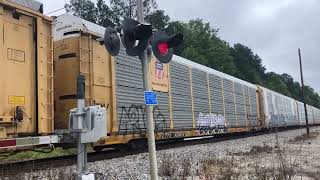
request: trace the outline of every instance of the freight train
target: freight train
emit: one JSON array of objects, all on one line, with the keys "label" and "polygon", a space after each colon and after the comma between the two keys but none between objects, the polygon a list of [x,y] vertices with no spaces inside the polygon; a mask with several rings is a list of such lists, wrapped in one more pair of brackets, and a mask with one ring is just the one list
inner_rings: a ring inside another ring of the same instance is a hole
[{"label": "freight train", "polygon": [[[50,139],[57,129],[67,129],[69,121],[69,111],[76,106],[76,77],[81,74],[86,77],[85,96],[86,105],[99,105],[107,109],[107,132],[104,137],[94,144],[95,149],[106,146],[125,144],[146,139],[146,113],[143,94],[142,68],[140,60],[136,57],[128,56],[122,48],[118,56],[112,57],[105,49],[98,39],[103,37],[105,28],[72,15],[66,14],[53,18],[42,15],[42,5],[36,2],[28,1],[0,0],[0,35],[2,53],[0,57],[1,68],[0,113],[0,147],[10,146],[28,143],[20,141],[7,141],[21,137],[35,137],[31,140],[33,145],[54,142]],[[239,79],[178,56],[174,56],[170,64],[163,64],[152,57],[150,64],[150,82],[153,91],[157,92],[159,104],[153,107],[156,140],[164,140],[178,138],[197,137],[227,133],[257,131],[277,127],[301,126],[305,125],[305,116],[303,103],[263,87]],[[320,109],[307,105],[309,124],[320,124]]]}]

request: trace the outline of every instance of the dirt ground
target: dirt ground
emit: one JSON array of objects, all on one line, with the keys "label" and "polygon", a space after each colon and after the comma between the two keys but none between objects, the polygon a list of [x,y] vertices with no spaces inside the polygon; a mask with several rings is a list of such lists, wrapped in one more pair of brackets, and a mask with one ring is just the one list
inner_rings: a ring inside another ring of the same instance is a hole
[{"label": "dirt ground", "polygon": [[291,136],[285,137],[276,133],[270,136],[270,141],[265,141],[260,145],[253,145],[249,151],[247,150],[231,151],[227,152],[225,156],[217,156],[213,155],[208,159],[202,161],[198,168],[196,175],[191,178],[188,174],[180,179],[215,179],[219,180],[230,179],[268,180],[266,179],[285,180],[298,179],[296,180],[320,179],[320,128],[312,128],[309,137],[305,135],[305,130],[301,128],[301,133],[297,133],[296,136]]}]

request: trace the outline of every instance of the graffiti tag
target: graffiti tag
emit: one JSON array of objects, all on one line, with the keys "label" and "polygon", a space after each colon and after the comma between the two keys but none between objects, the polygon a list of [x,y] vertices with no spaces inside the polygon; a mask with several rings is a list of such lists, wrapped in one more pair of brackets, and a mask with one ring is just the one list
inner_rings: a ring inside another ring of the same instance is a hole
[{"label": "graffiti tag", "polygon": [[216,114],[212,113],[204,114],[200,112],[197,119],[197,128],[200,132],[200,135],[208,135],[225,133],[229,130],[228,129],[225,120],[224,116],[220,114]]},{"label": "graffiti tag", "polygon": [[[130,132],[133,133],[137,131],[141,134],[145,132],[146,128],[146,110],[145,105],[139,105],[133,104],[128,107],[122,106],[121,108],[121,112],[119,120],[119,130],[126,133]],[[161,132],[165,131],[169,128],[165,117],[162,113],[159,106],[154,106],[153,113],[154,120],[155,124],[155,131],[157,132]]]}]

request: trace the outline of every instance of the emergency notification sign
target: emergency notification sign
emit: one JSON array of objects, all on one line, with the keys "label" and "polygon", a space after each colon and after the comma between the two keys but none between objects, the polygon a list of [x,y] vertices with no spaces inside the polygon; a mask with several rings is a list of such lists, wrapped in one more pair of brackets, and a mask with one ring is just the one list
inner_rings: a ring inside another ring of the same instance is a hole
[{"label": "emergency notification sign", "polygon": [[157,105],[158,103],[157,98],[157,94],[153,91],[144,91],[144,100],[146,105]]}]

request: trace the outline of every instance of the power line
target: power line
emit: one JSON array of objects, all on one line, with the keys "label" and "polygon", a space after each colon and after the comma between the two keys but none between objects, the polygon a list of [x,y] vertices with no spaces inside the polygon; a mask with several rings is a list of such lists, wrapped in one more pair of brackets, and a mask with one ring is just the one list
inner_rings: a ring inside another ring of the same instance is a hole
[{"label": "power line", "polygon": [[47,15],[57,12],[61,10],[66,9],[65,7],[58,9],[51,12],[44,14]]}]

